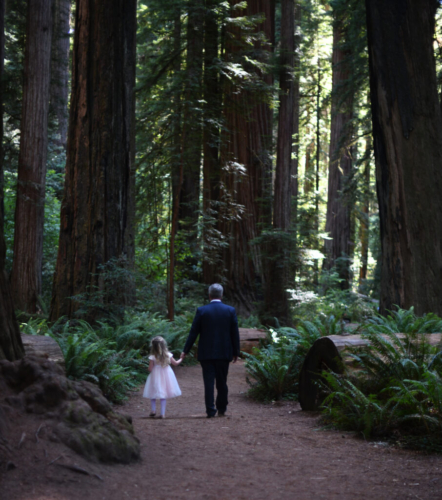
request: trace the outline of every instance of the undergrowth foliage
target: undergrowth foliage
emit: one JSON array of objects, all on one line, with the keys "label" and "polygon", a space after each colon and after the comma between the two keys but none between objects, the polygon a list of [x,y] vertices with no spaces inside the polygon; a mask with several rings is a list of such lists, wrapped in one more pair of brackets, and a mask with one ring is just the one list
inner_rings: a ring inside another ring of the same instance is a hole
[{"label": "undergrowth foliage", "polygon": [[392,440],[404,446],[442,452],[442,356],[441,345],[432,345],[423,333],[441,332],[441,319],[431,313],[420,318],[416,317],[412,309],[407,311],[399,309],[386,317],[376,316],[366,323],[364,336],[370,344],[365,348],[351,353],[359,370],[354,373],[341,376],[333,373],[323,373],[324,387],[328,394],[323,404],[323,412],[325,421],[339,428],[361,432],[366,438],[374,437]]},{"label": "undergrowth foliage", "polygon": [[35,335],[45,335],[50,336],[58,342],[65,358],[66,373],[69,378],[88,381],[98,384],[104,395],[112,402],[119,403],[125,399],[128,391],[136,388],[146,378],[148,365],[147,358],[151,338],[158,335],[163,336],[168,343],[170,351],[176,355],[180,353],[188,334],[189,326],[187,317],[178,317],[173,324],[160,317],[157,313],[142,313],[127,320],[119,325],[109,324],[102,322],[93,327],[84,320],[75,320],[63,323],[59,321],[50,327],[45,320],[33,320],[22,326],[23,333]]},{"label": "undergrowth foliage", "polygon": [[313,342],[325,334],[327,327],[327,322],[322,323],[319,319],[313,322],[307,321],[300,322],[297,329],[285,327],[274,330],[269,330],[267,345],[255,349],[252,355],[243,353],[246,359],[247,382],[250,386],[249,395],[255,399],[266,401],[286,398],[297,399],[299,372],[305,357]]}]

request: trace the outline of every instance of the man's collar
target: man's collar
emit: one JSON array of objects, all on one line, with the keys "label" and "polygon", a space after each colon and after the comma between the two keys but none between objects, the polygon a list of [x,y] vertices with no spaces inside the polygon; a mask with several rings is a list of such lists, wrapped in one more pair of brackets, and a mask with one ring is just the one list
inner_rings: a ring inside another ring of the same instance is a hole
[{"label": "man's collar", "polygon": [[213,299],[209,302],[221,302],[221,299]]}]

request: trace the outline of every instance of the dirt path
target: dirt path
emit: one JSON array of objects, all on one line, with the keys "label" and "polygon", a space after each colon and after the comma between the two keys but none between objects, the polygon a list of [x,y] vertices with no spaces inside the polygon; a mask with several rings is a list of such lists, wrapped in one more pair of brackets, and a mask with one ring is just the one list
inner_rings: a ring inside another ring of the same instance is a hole
[{"label": "dirt path", "polygon": [[[141,398],[141,389],[122,409],[133,416],[137,435],[142,442],[142,462],[127,466],[103,466],[84,462],[73,453],[64,453],[60,462],[75,463],[99,475],[103,481],[94,476],[87,476],[53,465],[46,465],[51,457],[42,460],[39,450],[28,445],[29,460],[24,471],[22,466],[6,474],[0,489],[0,500],[79,500],[98,499],[111,500],[132,499],[161,500],[165,499],[202,500],[344,499],[408,499],[434,500],[442,498],[442,457],[421,455],[357,439],[348,433],[320,431],[317,417],[303,412],[296,403],[264,405],[251,402],[245,398],[246,387],[243,362],[231,366],[229,377],[229,417],[205,419],[201,367],[179,367],[176,372],[183,393],[182,397],[169,401],[166,420],[146,418],[149,412],[149,402]],[[55,459],[57,451],[50,449]]]}]

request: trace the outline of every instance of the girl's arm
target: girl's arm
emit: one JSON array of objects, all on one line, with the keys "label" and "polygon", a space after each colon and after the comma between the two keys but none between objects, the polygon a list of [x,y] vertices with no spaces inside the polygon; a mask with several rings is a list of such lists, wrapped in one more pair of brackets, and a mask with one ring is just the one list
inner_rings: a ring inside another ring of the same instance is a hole
[{"label": "girl's arm", "polygon": [[173,366],[177,366],[184,360],[182,359],[176,360],[172,357],[171,356],[170,361]]},{"label": "girl's arm", "polygon": [[150,359],[148,368],[149,372],[153,372],[152,371],[154,367],[154,362],[155,361],[151,360]]}]

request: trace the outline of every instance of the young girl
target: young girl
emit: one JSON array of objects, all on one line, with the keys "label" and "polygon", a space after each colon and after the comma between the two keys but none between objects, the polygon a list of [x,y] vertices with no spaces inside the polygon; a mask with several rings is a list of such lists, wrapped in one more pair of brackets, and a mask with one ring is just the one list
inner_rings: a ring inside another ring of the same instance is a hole
[{"label": "young girl", "polygon": [[174,373],[169,365],[177,366],[182,362],[182,358],[176,361],[168,350],[166,341],[162,337],[158,336],[151,339],[151,354],[149,357],[150,360],[148,369],[150,373],[147,379],[143,393],[143,397],[151,399],[151,410],[150,417],[156,417],[156,399],[160,399],[161,405],[161,411],[160,418],[165,418],[166,403],[166,399],[176,397],[182,395]]}]

